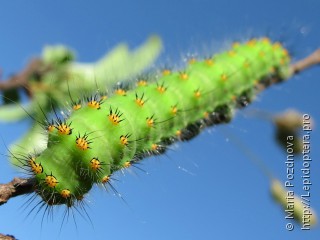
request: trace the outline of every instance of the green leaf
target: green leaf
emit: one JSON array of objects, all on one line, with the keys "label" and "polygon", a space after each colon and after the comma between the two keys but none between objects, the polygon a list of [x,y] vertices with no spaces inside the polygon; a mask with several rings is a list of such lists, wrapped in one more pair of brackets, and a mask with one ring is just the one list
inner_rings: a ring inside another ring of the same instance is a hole
[{"label": "green leaf", "polygon": [[35,105],[36,103],[33,101],[23,105],[17,104],[8,104],[0,106],[0,121],[9,122],[21,120],[28,117],[33,114]]},{"label": "green leaf", "polygon": [[129,51],[126,44],[120,44],[109,53],[94,64],[86,64],[74,63],[70,70],[74,80],[81,79],[81,86],[90,92],[98,86],[104,90],[108,89],[120,81],[136,76],[153,63],[159,55],[162,49],[162,40],[157,36],[150,36],[147,41],[138,48],[133,51]]},{"label": "green leaf", "polygon": [[21,160],[21,156],[24,156],[29,153],[31,154],[36,153],[38,153],[42,151],[46,148],[47,136],[47,135],[42,127],[42,126],[35,122],[34,123],[30,130],[21,138],[20,139],[10,146],[10,160],[13,165],[18,166],[22,166],[22,163],[18,161]]},{"label": "green leaf", "polygon": [[73,61],[75,59],[75,55],[72,50],[68,49],[66,46],[62,45],[52,45],[54,46],[47,45],[49,46],[45,46],[42,53],[42,57],[43,61],[47,64],[60,65]]}]

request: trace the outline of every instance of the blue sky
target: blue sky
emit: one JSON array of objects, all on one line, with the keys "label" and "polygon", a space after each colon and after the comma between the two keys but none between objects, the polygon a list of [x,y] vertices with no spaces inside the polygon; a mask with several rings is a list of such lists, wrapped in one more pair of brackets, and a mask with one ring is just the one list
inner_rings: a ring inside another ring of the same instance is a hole
[{"label": "blue sky", "polygon": [[[116,186],[126,202],[100,189],[90,192],[87,210],[92,223],[77,216],[77,228],[71,217],[59,233],[61,218],[58,212],[53,221],[45,219],[41,227],[41,216],[27,216],[28,211],[21,207],[28,198],[18,197],[0,207],[0,232],[14,235],[21,239],[199,239],[318,239],[319,227],[309,231],[301,231],[297,223],[293,232],[285,230],[286,221],[282,211],[271,198],[268,191],[269,185],[268,179],[247,158],[225,132],[231,132],[267,163],[275,175],[284,181],[286,172],[285,160],[286,156],[273,140],[273,125],[269,122],[248,116],[247,111],[254,109],[275,113],[292,107],[309,114],[319,122],[320,114],[317,106],[320,68],[314,68],[303,73],[284,84],[275,86],[259,95],[256,102],[246,111],[239,111],[233,122],[227,126],[212,128],[203,132],[199,137],[190,142],[177,145],[167,155],[145,160],[143,167],[149,174],[135,170],[133,174],[122,176]],[[194,50],[200,55],[208,55],[230,41],[256,36],[269,35],[284,42],[294,54],[293,59],[299,59],[320,46],[319,1],[269,1],[237,0],[219,1],[200,0],[172,1],[129,1],[88,1],[80,0],[60,1],[20,1],[1,2],[0,13],[0,66],[3,71],[3,78],[21,69],[32,56],[39,55],[44,45],[60,43],[70,46],[77,51],[79,61],[94,61],[118,43],[124,41],[132,47],[139,45],[151,34],[155,33],[161,36],[165,45],[162,61],[167,59],[182,60],[182,55]],[[311,176],[313,183],[311,193],[311,205],[320,212],[320,165],[318,161],[320,137],[318,127],[312,131],[312,157]],[[18,139],[28,127],[29,121],[14,124],[0,124],[0,136],[5,140],[0,145],[0,154],[6,154],[5,146]],[[0,182],[7,182],[19,174],[8,164],[6,156],[1,156]],[[302,194],[300,163],[296,165],[296,193]]]}]

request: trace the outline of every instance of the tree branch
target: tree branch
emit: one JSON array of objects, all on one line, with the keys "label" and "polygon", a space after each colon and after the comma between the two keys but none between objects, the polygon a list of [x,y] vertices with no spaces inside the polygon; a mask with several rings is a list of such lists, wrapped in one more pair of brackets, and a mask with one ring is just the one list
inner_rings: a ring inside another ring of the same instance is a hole
[{"label": "tree branch", "polygon": [[[31,178],[30,179],[20,178],[14,178],[12,181],[6,184],[0,184],[0,205],[4,204],[12,197],[13,197],[25,194],[32,193],[34,190],[35,179]],[[292,76],[302,71],[315,65],[320,64],[320,48],[305,58],[294,63],[290,66],[290,72]],[[25,76],[29,76],[29,74],[39,67],[39,63],[41,65],[38,60],[33,60],[28,66],[22,73],[16,76],[19,76],[17,82],[8,84],[6,87],[21,86],[21,83],[24,83],[26,80]],[[276,79],[270,84],[273,84],[281,81],[281,79]],[[0,90],[3,89],[5,84],[0,85]],[[261,90],[263,89],[258,89]]]},{"label": "tree branch", "polygon": [[27,179],[23,178],[14,178],[12,181],[6,184],[0,184],[0,205],[1,205],[5,203],[12,197],[13,197],[25,194],[32,193],[34,190],[35,179],[31,178]]},{"label": "tree branch", "polygon": [[[28,82],[32,74],[43,74],[51,68],[47,67],[43,68],[43,62],[39,59],[33,59],[27,66],[20,74],[15,75],[8,80],[4,82],[0,82],[0,90],[5,90],[14,88],[18,88],[22,87],[27,90],[28,95],[32,97],[32,93],[28,88]],[[25,194],[34,193],[35,179],[33,178],[25,179],[27,178],[18,178],[16,177],[10,182],[6,184],[0,184],[0,205],[5,204],[9,199],[13,197],[18,196]],[[290,66],[290,75],[294,75],[299,73],[304,70],[320,63],[320,48],[305,58],[295,63]],[[7,235],[2,235],[0,232],[0,240],[16,240],[15,236]],[[261,91],[267,87],[269,87],[269,85],[260,84],[257,91]],[[283,81],[279,79],[274,78],[276,79],[271,79],[270,85]]]},{"label": "tree branch", "polygon": [[14,236],[10,235],[4,235],[0,233],[0,240],[17,240]]},{"label": "tree branch", "polygon": [[3,90],[17,89],[21,88],[25,90],[29,97],[32,97],[32,93],[29,87],[29,82],[31,78],[32,75],[36,75],[40,76],[40,77],[51,69],[51,67],[47,65],[44,64],[42,60],[38,58],[35,58],[30,60],[27,66],[19,73],[12,76],[7,80],[2,82],[0,82],[0,91]]}]

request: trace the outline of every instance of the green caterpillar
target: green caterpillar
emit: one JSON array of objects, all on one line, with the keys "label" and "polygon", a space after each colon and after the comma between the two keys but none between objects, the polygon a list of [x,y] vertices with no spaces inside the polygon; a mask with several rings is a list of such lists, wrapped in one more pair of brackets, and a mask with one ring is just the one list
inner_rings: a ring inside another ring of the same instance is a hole
[{"label": "green caterpillar", "polygon": [[127,91],[119,87],[110,98],[99,93],[87,99],[72,103],[72,112],[67,119],[57,119],[47,123],[46,128],[49,136],[46,150],[38,154],[30,155],[20,160],[35,179],[35,192],[49,205],[57,205],[64,204],[68,207],[72,207],[82,200],[95,183],[107,186],[114,172],[132,166],[142,159],[149,156],[163,153],[168,145],[176,141],[186,141],[197,135],[203,128],[217,123],[231,121],[233,109],[245,105],[252,100],[257,91],[256,85],[267,85],[271,79],[285,79],[290,76],[289,69],[290,58],[287,51],[278,43],[271,43],[268,38],[250,40],[244,44],[234,43],[231,50],[201,61],[191,59],[186,69],[179,72],[172,72],[166,69],[154,82],[139,80],[135,89]]}]

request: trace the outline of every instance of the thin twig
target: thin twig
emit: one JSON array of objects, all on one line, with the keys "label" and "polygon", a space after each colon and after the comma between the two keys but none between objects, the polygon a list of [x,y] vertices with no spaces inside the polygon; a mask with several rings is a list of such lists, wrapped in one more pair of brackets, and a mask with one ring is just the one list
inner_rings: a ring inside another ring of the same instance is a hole
[{"label": "thin twig", "polygon": [[19,73],[12,76],[7,80],[2,82],[0,82],[0,91],[3,90],[17,89],[21,88],[25,90],[29,97],[32,97],[33,93],[31,91],[29,87],[29,82],[31,78],[32,75],[37,75],[41,77],[43,75],[52,68],[49,66],[45,66],[45,65],[42,60],[38,58],[35,58],[31,60],[30,61],[26,67]]},{"label": "thin twig", "polygon": [[306,69],[315,65],[320,64],[320,49],[318,49],[311,54],[305,58],[291,65],[291,73],[292,75],[297,74],[302,71]]}]

